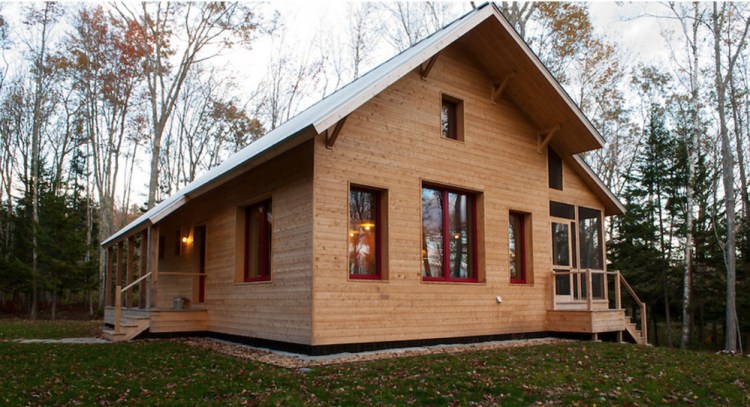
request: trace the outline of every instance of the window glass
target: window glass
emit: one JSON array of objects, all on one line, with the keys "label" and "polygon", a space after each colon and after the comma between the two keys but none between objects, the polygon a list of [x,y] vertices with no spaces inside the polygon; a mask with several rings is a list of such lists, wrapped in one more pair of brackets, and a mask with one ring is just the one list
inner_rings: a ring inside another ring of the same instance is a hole
[{"label": "window glass", "polygon": [[550,201],[550,216],[568,219],[575,220],[575,208],[573,205],[552,201]]},{"label": "window glass", "polygon": [[603,270],[603,247],[602,230],[601,211],[587,208],[579,207],[579,232],[580,254],[580,265],[581,269],[586,269]]},{"label": "window glass", "polygon": [[553,222],[552,225],[553,247],[553,264],[561,266],[570,266],[569,227],[567,224]]},{"label": "window glass", "polygon": [[470,243],[472,231],[471,228],[473,224],[472,214],[469,208],[469,195],[452,192],[448,192],[448,215],[450,227],[449,237],[450,243],[450,277],[463,279],[475,277],[471,273],[473,269],[471,247]]},{"label": "window glass", "polygon": [[510,212],[509,217],[509,243],[510,265],[510,278],[512,282],[525,282],[524,238],[524,215]]},{"label": "window glass", "polygon": [[422,251],[422,276],[440,278],[443,274],[443,262],[444,258],[443,251],[443,204],[441,191],[429,188],[422,188],[422,226],[423,230]]},{"label": "window glass", "polygon": [[474,224],[475,211],[474,196],[470,194],[430,187],[423,187],[422,192],[422,220],[423,228],[422,251],[422,276],[429,279],[458,280],[472,280],[477,278],[475,269]]},{"label": "window glass", "polygon": [[352,188],[350,192],[349,251],[349,274],[353,277],[379,277],[380,215],[380,195],[378,191],[356,188]]},{"label": "window glass", "polygon": [[270,200],[246,208],[245,231],[245,281],[252,281],[270,278],[271,241],[272,223],[271,203]]},{"label": "window glass", "polygon": [[441,131],[443,137],[457,140],[458,136],[457,125],[458,105],[456,102],[443,97],[442,103],[441,120]]},{"label": "window glass", "polygon": [[548,147],[548,172],[549,188],[560,190],[564,189],[563,188],[563,171],[562,160],[560,156],[552,149]]}]

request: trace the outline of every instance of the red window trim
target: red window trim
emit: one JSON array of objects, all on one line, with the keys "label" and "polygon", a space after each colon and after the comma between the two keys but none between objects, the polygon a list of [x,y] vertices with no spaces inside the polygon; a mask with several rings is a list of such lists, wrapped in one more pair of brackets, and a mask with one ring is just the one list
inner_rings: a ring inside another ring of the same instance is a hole
[{"label": "red window trim", "polygon": [[[351,192],[354,191],[366,192],[375,194],[376,198],[375,241],[376,265],[376,274],[372,275],[368,274],[354,274],[348,273],[350,279],[361,280],[382,280],[381,263],[382,259],[381,246],[382,230],[381,226],[382,210],[381,206],[382,194],[381,190],[371,188],[355,186],[350,186],[350,200],[351,198]],[[351,219],[351,212],[348,217]]]},{"label": "red window trim", "polygon": [[519,212],[511,211],[508,216],[515,216],[520,218],[520,246],[521,268],[521,279],[510,279],[511,284],[527,284],[526,271],[526,249],[525,245],[526,233],[526,214]]},{"label": "red window trim", "polygon": [[260,257],[260,269],[261,275],[253,278],[248,278],[250,255],[247,247],[250,235],[250,213],[254,208],[261,207],[265,216],[271,206],[271,200],[269,199],[245,208],[245,221],[244,230],[245,234],[244,247],[244,261],[243,282],[270,281],[270,260],[267,251],[269,243],[268,240],[268,222],[264,219],[260,224],[260,249],[259,253]]},{"label": "red window trim", "polygon": [[[477,227],[476,204],[476,194],[472,192],[464,191],[437,186],[429,184],[423,184],[422,189],[426,188],[436,190],[441,192],[441,207],[444,208],[442,215],[443,233],[442,232],[443,256],[443,277],[422,276],[422,281],[433,282],[460,282],[475,283],[479,281],[478,276],[477,249]],[[471,278],[456,278],[450,277],[450,251],[445,249],[450,241],[450,236],[449,227],[445,227],[449,224],[449,211],[444,209],[448,207],[448,195],[450,192],[467,195],[471,201],[469,207],[471,211],[472,224],[471,239],[471,244],[470,244],[473,269],[475,277]]]}]

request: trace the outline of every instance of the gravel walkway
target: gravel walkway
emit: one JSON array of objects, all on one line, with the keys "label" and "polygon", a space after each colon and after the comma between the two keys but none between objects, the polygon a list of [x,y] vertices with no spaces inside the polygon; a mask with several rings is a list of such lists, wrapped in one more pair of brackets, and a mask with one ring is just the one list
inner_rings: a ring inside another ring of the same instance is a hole
[{"label": "gravel walkway", "polygon": [[402,348],[358,353],[344,353],[321,356],[310,356],[258,348],[247,345],[210,338],[186,338],[175,340],[198,348],[212,350],[223,354],[273,365],[285,368],[306,370],[312,367],[399,357],[403,357],[433,354],[446,354],[484,350],[501,349],[552,344],[568,343],[574,341],[556,338],[548,338],[486,342],[474,344],[440,345],[425,347]]}]

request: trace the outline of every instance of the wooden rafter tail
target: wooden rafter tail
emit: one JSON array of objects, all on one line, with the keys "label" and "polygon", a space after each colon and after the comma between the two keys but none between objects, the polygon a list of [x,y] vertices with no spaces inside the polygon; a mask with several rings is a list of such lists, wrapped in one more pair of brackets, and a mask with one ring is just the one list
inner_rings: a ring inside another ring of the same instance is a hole
[{"label": "wooden rafter tail", "polygon": [[340,133],[348,116],[345,116],[339,120],[333,128],[326,131],[326,148],[332,149],[334,145],[336,140]]},{"label": "wooden rafter tail", "polygon": [[558,124],[548,129],[538,133],[538,153],[542,153],[543,149],[547,146],[554,136],[558,133],[561,128],[562,127]]},{"label": "wooden rafter tail", "polygon": [[422,80],[426,80],[435,63],[437,59],[440,54],[438,53],[437,53],[427,61],[421,64],[420,70],[421,78]]},{"label": "wooden rafter tail", "polygon": [[515,76],[515,72],[510,72],[509,74],[502,78],[492,85],[491,94],[491,101],[494,105],[497,100],[501,97],[509,82],[512,77]]}]

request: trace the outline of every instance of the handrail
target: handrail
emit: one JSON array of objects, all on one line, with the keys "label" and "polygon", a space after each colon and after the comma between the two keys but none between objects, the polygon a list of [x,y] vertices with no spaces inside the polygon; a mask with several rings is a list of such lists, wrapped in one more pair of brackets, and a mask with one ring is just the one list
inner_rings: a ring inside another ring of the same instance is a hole
[{"label": "handrail", "polygon": [[133,282],[129,285],[124,288],[120,289],[122,293],[126,292],[126,291],[142,281],[148,277],[153,273],[151,272],[148,273],[142,276]]},{"label": "handrail", "polygon": [[115,335],[120,335],[121,321],[122,295],[137,284],[141,282],[145,279],[152,275],[152,272],[149,272],[139,278],[124,288],[119,285],[116,286],[115,295],[115,310],[114,331]]},{"label": "handrail", "polygon": [[635,292],[619,271],[616,271],[618,278],[618,282],[624,285],[627,290],[636,303],[640,307],[641,313],[641,338],[648,342],[648,330],[647,315],[646,304],[642,302]]}]

